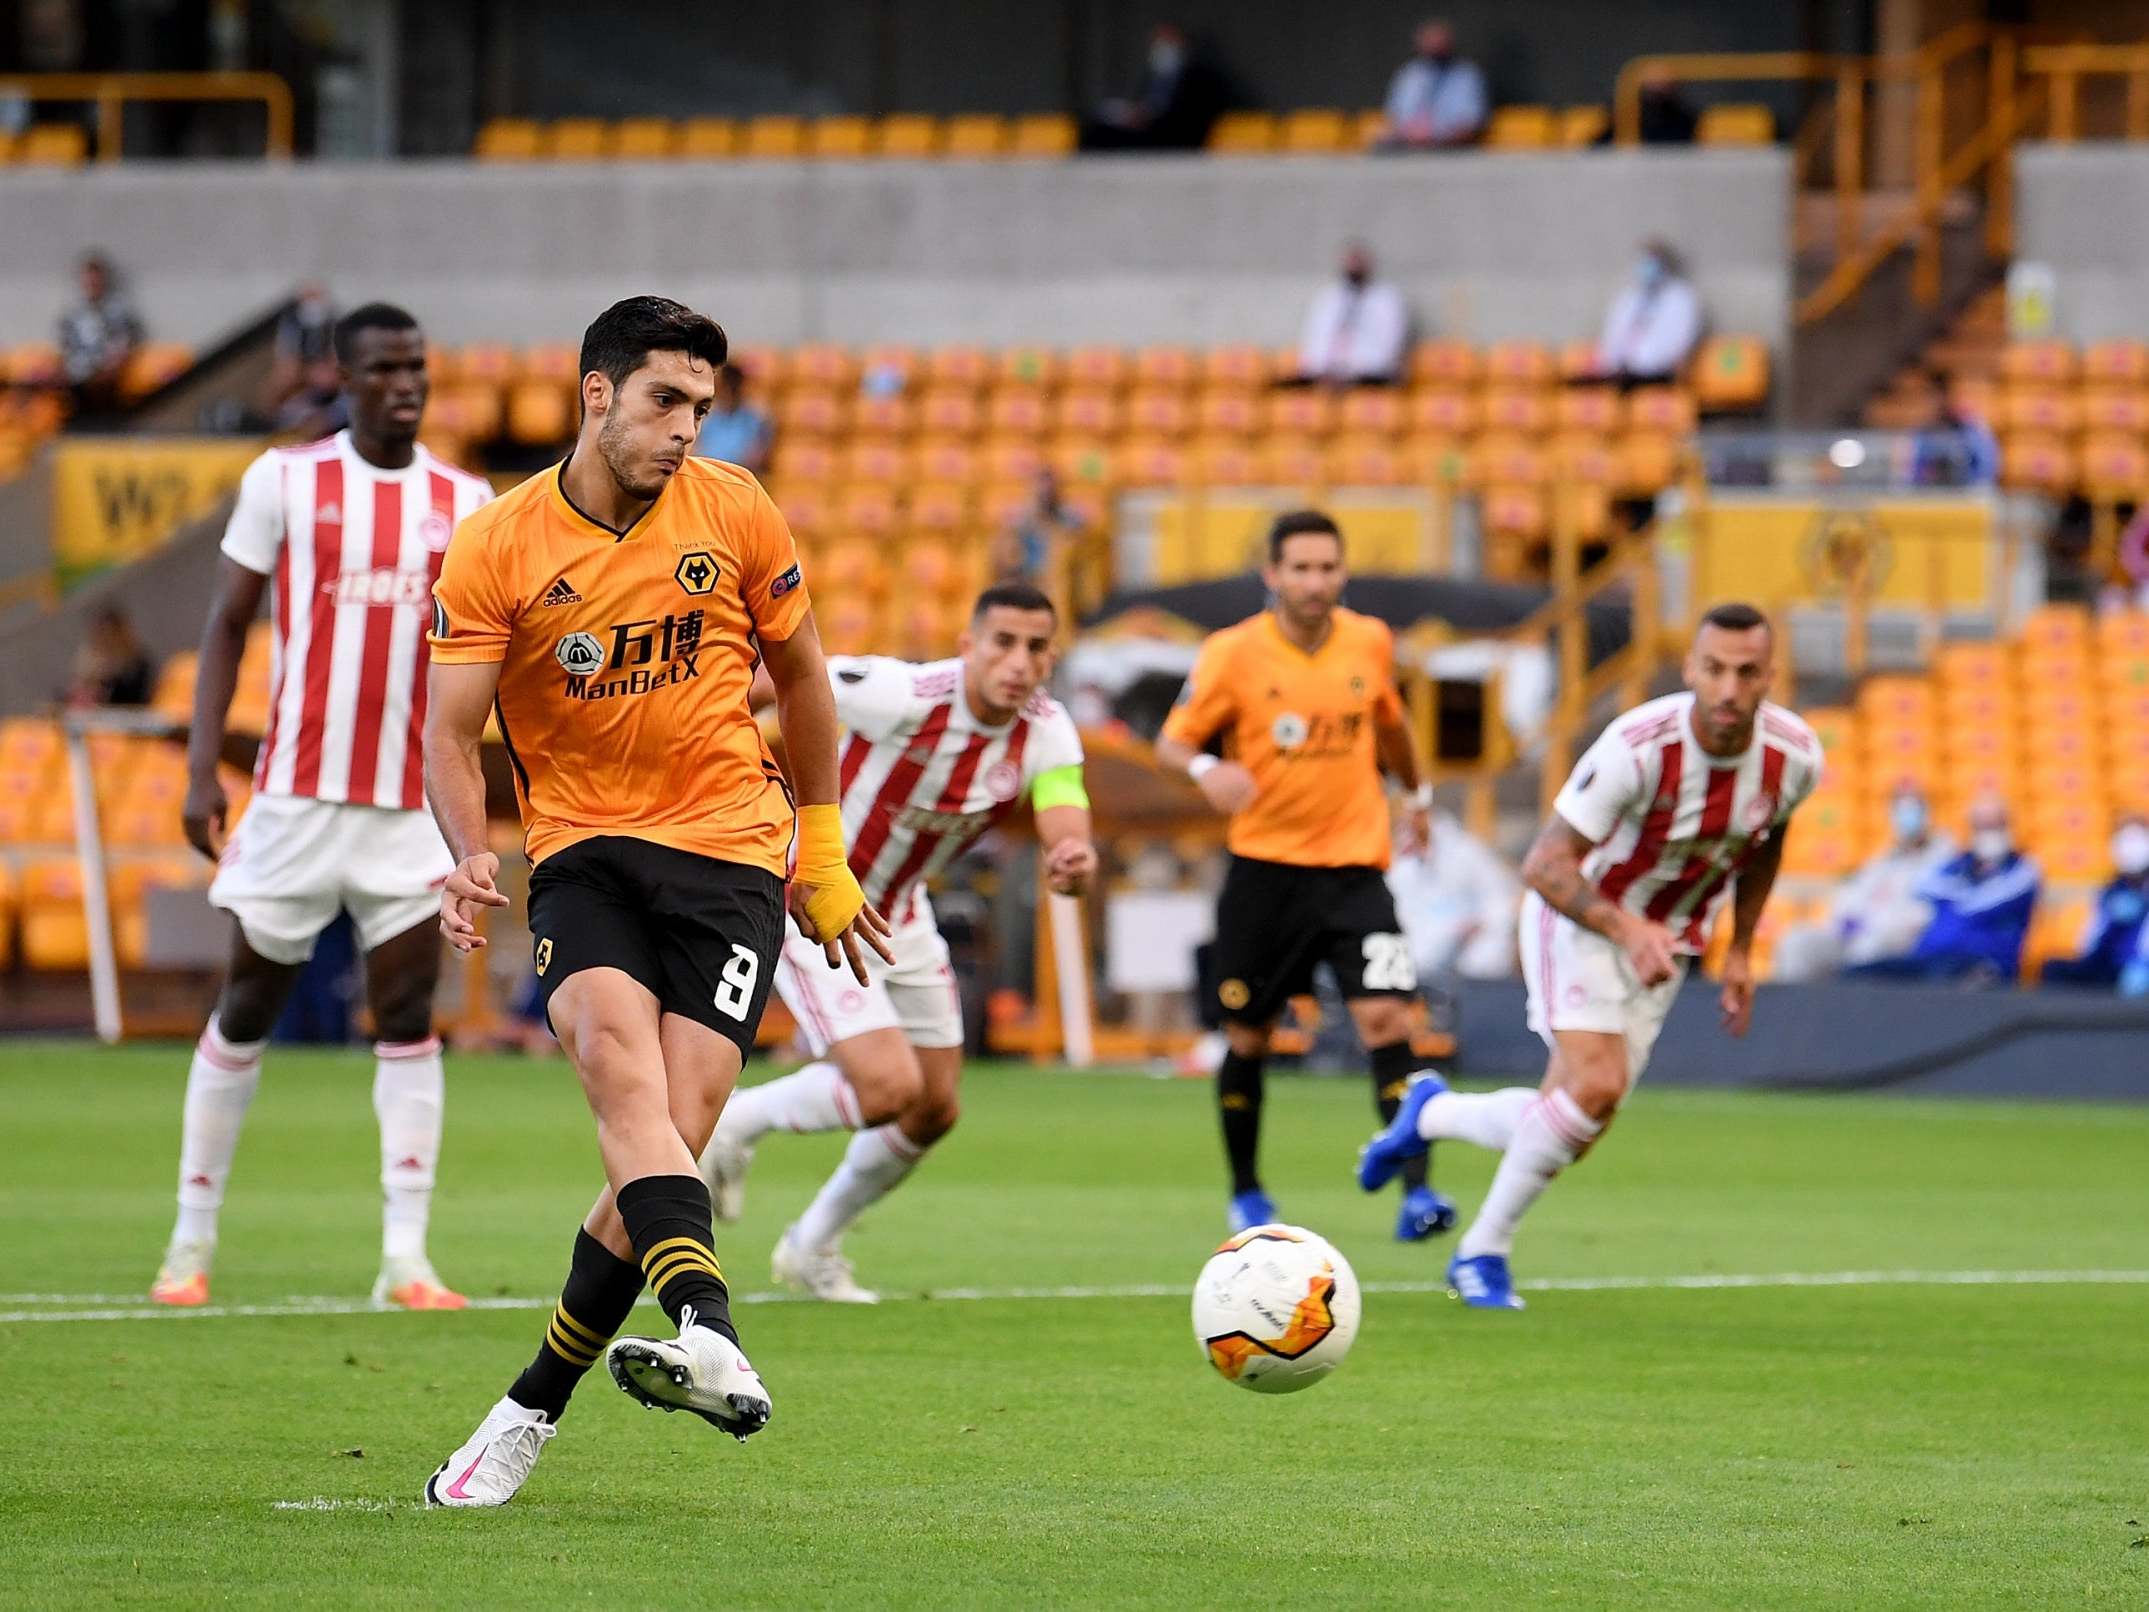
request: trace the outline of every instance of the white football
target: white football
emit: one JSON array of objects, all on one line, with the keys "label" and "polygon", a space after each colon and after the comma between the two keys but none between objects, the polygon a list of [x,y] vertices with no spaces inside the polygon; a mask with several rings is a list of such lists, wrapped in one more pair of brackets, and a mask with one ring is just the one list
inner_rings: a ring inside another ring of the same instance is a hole
[{"label": "white football", "polygon": [[1270,1224],[1251,1228],[1226,1240],[1203,1268],[1193,1292],[1192,1317],[1195,1337],[1208,1361],[1228,1382],[1262,1393],[1289,1393],[1307,1388],[1334,1370],[1347,1355],[1359,1326],[1362,1299],[1355,1275],[1345,1258],[1318,1234],[1292,1225]]}]

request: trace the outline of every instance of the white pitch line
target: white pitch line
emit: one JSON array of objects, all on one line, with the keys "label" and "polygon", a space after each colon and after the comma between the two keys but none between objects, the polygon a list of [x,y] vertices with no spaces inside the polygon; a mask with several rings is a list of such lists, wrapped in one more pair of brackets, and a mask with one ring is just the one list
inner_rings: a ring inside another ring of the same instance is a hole
[{"label": "white pitch line", "polygon": [[272,1504],[272,1510],[313,1512],[350,1511],[380,1513],[416,1508],[419,1502],[398,1502],[374,1498],[314,1496],[308,1499],[275,1500]]},{"label": "white pitch line", "polygon": [[[1850,1270],[1829,1272],[1733,1273],[1561,1277],[1519,1280],[1523,1291],[1579,1293],[1637,1291],[1743,1290],[1880,1286],[1930,1286],[2149,1285],[2149,1270]],[[266,1303],[178,1308],[129,1303],[92,1308],[0,1311],[0,1324],[295,1317],[411,1313],[366,1301],[316,1295]],[[979,1302],[1116,1300],[1184,1296],[1190,1289],[1180,1284],[1130,1284],[1109,1286],[954,1288],[884,1295],[892,1302]],[[471,1310],[540,1311],[552,1309],[555,1298],[477,1297],[468,1301]],[[1380,1294],[1433,1294],[1447,1291],[1444,1281],[1377,1282],[1364,1283],[1365,1292]],[[811,1302],[782,1291],[733,1293],[734,1304]],[[95,1302],[99,1296],[78,1295],[75,1302]]]}]

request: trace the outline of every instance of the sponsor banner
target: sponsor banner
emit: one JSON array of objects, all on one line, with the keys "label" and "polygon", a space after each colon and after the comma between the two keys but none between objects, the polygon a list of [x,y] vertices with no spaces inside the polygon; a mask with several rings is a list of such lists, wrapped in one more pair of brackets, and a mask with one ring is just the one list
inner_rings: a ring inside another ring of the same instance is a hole
[{"label": "sponsor banner", "polygon": [[250,438],[142,438],[113,436],[62,439],[53,449],[53,561],[64,583],[138,558],[163,545],[185,524],[210,512],[234,492],[247,465],[261,452],[261,442]]}]

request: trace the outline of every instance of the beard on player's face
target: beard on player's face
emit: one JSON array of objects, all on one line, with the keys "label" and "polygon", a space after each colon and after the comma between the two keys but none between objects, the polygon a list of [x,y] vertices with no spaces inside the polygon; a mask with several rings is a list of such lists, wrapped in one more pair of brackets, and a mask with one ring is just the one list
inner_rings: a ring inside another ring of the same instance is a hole
[{"label": "beard on player's face", "polygon": [[651,460],[653,455],[638,452],[628,423],[616,402],[600,429],[598,440],[599,451],[616,483],[624,493],[634,498],[653,499],[661,491],[670,477]]}]

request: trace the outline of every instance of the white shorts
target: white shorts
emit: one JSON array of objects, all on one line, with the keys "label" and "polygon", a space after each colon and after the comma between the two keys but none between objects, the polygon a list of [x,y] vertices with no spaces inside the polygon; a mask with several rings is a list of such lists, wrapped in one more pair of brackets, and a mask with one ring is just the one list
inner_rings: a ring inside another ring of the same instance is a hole
[{"label": "white shorts", "polygon": [[870,1031],[899,1027],[912,1045],[923,1048],[959,1047],[963,1041],[961,1002],[945,944],[923,891],[917,891],[909,916],[895,928],[890,938],[895,960],[891,965],[869,951],[865,957],[871,982],[862,988],[848,968],[830,970],[823,950],[790,925],[776,971],[776,987],[816,1058],[833,1046]]},{"label": "white shorts", "polygon": [[440,888],[455,864],[429,812],[331,802],[302,797],[256,795],[238,822],[208,893],[211,904],[234,915],[250,948],[268,961],[296,965],[311,957],[316,937],[345,909],[351,913],[364,952],[439,915]]},{"label": "white shorts", "polygon": [[1533,891],[1522,901],[1518,938],[1527,995],[1527,1026],[1552,1048],[1554,1031],[1585,1031],[1624,1036],[1629,1083],[1638,1080],[1649,1061],[1655,1043],[1685,975],[1686,959],[1680,959],[1671,979],[1655,986],[1642,986],[1621,947],[1555,912]]}]

